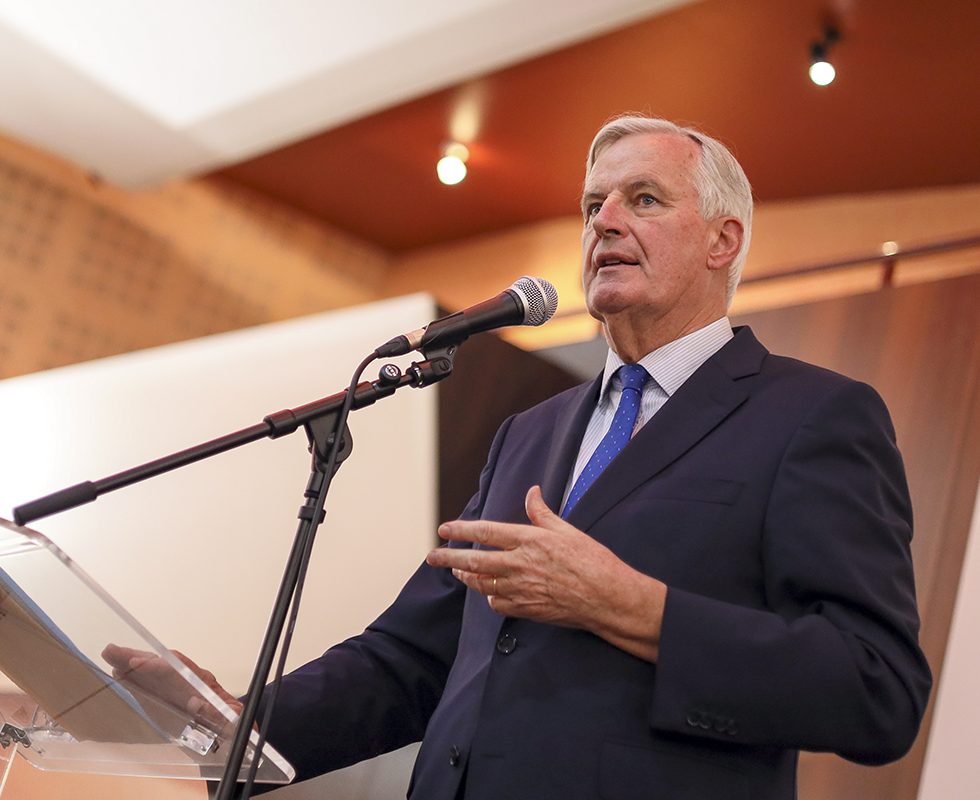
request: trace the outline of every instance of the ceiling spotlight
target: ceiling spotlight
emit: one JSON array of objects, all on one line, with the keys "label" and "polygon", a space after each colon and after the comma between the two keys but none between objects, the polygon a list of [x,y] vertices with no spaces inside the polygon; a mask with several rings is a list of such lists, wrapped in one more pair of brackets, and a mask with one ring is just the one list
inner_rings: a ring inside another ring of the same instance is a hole
[{"label": "ceiling spotlight", "polygon": [[828,59],[828,53],[831,47],[839,41],[840,35],[836,28],[828,27],[824,31],[823,38],[811,44],[811,64],[809,70],[810,79],[815,85],[826,86],[833,82],[836,76],[836,70]]},{"label": "ceiling spotlight", "polygon": [[469,149],[464,145],[455,141],[447,145],[443,151],[445,155],[437,162],[436,169],[439,180],[446,185],[455,185],[461,182],[467,175],[466,161],[469,157]]}]

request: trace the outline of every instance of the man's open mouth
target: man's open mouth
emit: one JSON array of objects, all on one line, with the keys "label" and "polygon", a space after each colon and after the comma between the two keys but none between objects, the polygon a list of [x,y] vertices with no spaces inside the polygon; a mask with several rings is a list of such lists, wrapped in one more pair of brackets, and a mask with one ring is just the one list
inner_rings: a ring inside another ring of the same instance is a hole
[{"label": "man's open mouth", "polygon": [[605,267],[616,266],[638,266],[638,262],[629,260],[625,258],[613,256],[604,257],[606,256],[596,259],[597,268],[601,269]]}]

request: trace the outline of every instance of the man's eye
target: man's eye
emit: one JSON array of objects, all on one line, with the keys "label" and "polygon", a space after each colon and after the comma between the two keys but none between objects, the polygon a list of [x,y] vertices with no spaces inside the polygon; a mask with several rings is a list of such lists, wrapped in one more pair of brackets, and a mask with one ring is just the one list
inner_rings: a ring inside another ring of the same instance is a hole
[{"label": "man's eye", "polygon": [[656,204],[657,200],[653,195],[647,194],[643,194],[639,196],[639,203],[644,206],[651,206]]},{"label": "man's eye", "polygon": [[590,218],[596,215],[602,207],[602,203],[598,202],[588,204],[585,208],[585,216]]}]

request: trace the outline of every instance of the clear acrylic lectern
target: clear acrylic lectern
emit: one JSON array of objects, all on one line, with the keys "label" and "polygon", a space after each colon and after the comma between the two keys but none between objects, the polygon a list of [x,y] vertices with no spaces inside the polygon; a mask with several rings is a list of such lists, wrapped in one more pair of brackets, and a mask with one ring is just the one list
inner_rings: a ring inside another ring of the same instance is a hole
[{"label": "clear acrylic lectern", "polygon": [[[0,518],[0,788],[16,752],[38,768],[51,771],[220,780],[237,718],[236,713],[44,535]],[[267,744],[257,770],[257,781],[286,784],[295,776],[292,767]],[[116,659],[115,670],[105,656],[125,652],[115,648],[129,648],[147,655],[139,662]],[[242,768],[242,779],[250,766],[253,754],[251,747]]]}]

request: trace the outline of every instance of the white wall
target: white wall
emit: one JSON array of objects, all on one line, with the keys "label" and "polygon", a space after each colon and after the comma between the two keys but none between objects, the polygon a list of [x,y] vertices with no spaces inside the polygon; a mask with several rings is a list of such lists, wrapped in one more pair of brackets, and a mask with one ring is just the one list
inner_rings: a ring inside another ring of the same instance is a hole
[{"label": "white wall", "polygon": [[980,717],[980,638],[976,634],[980,613],[980,492],[979,490],[964,560],[942,673],[938,686],[934,713],[919,792],[919,800],[973,800],[980,797],[980,751],[976,738],[976,722]]},{"label": "white wall", "polygon": [[[415,296],[139,352],[0,382],[0,516],[11,517],[11,507],[68,485],[101,478],[189,446],[257,423],[268,413],[299,405],[344,389],[354,367],[366,353],[399,332],[419,327],[435,315],[431,297]],[[94,503],[33,524],[69,554],[167,646],[178,648],[213,671],[230,690],[242,693],[247,685],[293,534],[310,467],[303,430],[290,437],[256,443],[102,497]],[[436,389],[408,389],[351,415],[355,451],[334,482],[316,547],[289,663],[297,666],[359,629],[384,609],[435,538]],[[364,377],[377,378],[376,365]]]}]

